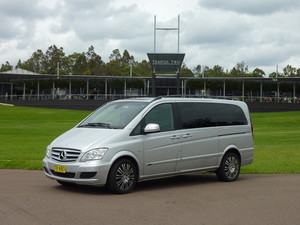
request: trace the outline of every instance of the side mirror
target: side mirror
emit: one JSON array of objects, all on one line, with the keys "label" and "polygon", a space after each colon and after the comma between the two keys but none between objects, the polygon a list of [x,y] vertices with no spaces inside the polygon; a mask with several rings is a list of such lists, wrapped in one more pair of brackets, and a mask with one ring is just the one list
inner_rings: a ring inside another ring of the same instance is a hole
[{"label": "side mirror", "polygon": [[144,129],[144,132],[147,133],[151,133],[158,132],[160,131],[160,127],[159,124],[149,123],[149,125],[148,123]]}]

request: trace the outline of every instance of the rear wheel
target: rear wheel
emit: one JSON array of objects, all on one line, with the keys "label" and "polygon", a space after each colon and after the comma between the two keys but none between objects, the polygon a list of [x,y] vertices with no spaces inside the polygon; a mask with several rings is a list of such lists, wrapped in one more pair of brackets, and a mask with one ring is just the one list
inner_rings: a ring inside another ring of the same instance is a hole
[{"label": "rear wheel", "polygon": [[108,176],[107,183],[106,187],[107,186],[108,190],[114,193],[121,194],[125,194],[131,192],[134,188],[137,182],[137,177],[138,175],[136,166],[131,160],[127,159],[121,159],[116,162],[112,166]]},{"label": "rear wheel", "polygon": [[239,157],[236,153],[231,152],[226,154],[225,155],[223,158],[220,166],[216,172],[217,176],[221,181],[225,181],[229,182],[234,181],[238,178],[240,171],[241,161]]}]

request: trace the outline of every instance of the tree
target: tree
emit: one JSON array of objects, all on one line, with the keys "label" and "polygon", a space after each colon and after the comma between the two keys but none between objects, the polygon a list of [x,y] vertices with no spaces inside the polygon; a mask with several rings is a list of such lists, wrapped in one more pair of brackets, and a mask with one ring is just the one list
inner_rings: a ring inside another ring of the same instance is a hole
[{"label": "tree", "polygon": [[202,76],[205,77],[209,77],[210,73],[209,72],[210,68],[208,66],[204,66],[202,73]]},{"label": "tree", "polygon": [[254,69],[254,71],[252,73],[252,77],[264,77],[265,76],[265,72],[262,70],[258,68]]},{"label": "tree", "polygon": [[106,71],[108,76],[121,76],[122,73],[120,69],[120,65],[119,65],[118,61],[113,61],[115,60],[111,61],[107,63],[106,64]]},{"label": "tree", "polygon": [[207,67],[209,66],[204,66],[202,73],[200,71],[200,65],[198,65],[195,69],[194,67],[194,72],[196,69],[197,76],[201,76],[202,77],[203,75],[204,79],[206,77],[221,77],[225,76],[225,74],[224,70],[221,66],[217,65],[216,65],[212,68]]},{"label": "tree", "polygon": [[194,76],[193,72],[189,69],[188,68],[186,65],[187,64],[183,64],[180,72],[180,76],[183,77],[193,77]]},{"label": "tree", "polygon": [[119,49],[115,49],[115,51],[114,49],[109,57],[110,61],[113,61],[120,62],[121,56]]},{"label": "tree", "polygon": [[63,74],[68,74],[67,59],[65,56],[65,54],[62,47],[58,48],[57,49],[56,45],[51,45],[46,52],[45,57],[45,72],[48,74],[58,74],[56,73]]},{"label": "tree", "polygon": [[20,65],[17,67],[24,69],[35,72],[36,73],[46,73],[45,68],[45,56],[42,50],[38,49],[38,50],[34,52],[30,58]]},{"label": "tree", "polygon": [[88,52],[86,53],[87,63],[87,70],[88,70],[87,74],[96,75],[105,75],[104,72],[104,63],[102,60],[101,56],[97,54],[96,53],[93,46],[92,45],[88,48]]},{"label": "tree", "polygon": [[115,49],[112,53],[109,58],[110,60],[110,62],[106,64],[106,70],[109,75],[118,76],[128,76],[130,72],[130,66],[136,67],[137,65],[138,64],[134,61],[134,57],[130,55],[128,51],[126,49],[123,53],[123,56],[121,56],[119,49]]},{"label": "tree", "polygon": [[248,76],[248,66],[244,64],[246,63],[243,60],[241,63],[237,63],[237,65],[231,70],[230,75],[234,77],[244,77]]},{"label": "tree", "polygon": [[136,68],[135,69],[135,74],[137,74],[139,76],[152,76],[152,71],[150,63],[145,60],[141,61],[143,62],[138,63]]},{"label": "tree", "polygon": [[74,53],[72,57],[76,60],[75,61],[72,70],[72,74],[75,75],[87,75],[88,71],[88,64],[86,56],[84,53],[78,54],[80,53]]},{"label": "tree", "polygon": [[[102,61],[102,57],[96,53],[92,44],[89,48],[87,52],[77,53],[76,52],[68,56],[65,55],[62,47],[59,48],[55,45],[51,45],[45,53],[39,49],[32,54],[30,58],[22,62],[20,58],[15,68],[22,68],[36,73],[47,74],[57,74],[57,70],[59,65],[59,74],[63,75],[68,74],[80,75],[123,76],[129,76],[130,66],[132,66],[132,72],[138,76],[151,76],[152,72],[151,67],[148,61],[144,60],[140,62],[134,60],[134,56],[130,54],[128,50],[124,50],[122,56],[119,49],[113,50],[109,57],[110,62],[106,63]],[[216,65],[211,68],[204,66],[198,65],[191,71],[184,63],[181,72],[181,76],[186,77],[222,77],[226,76],[241,77],[265,77],[266,75],[264,71],[258,68],[249,73],[248,68],[244,61],[243,61],[235,65],[230,72],[224,70],[221,66]],[[281,73],[274,72],[268,75],[272,78],[281,77],[300,77],[300,68],[296,68],[288,64]],[[1,72],[11,70],[14,68],[7,62],[0,67]]]},{"label": "tree", "polygon": [[121,66],[121,55],[119,49],[114,49],[109,57],[110,61],[107,63],[106,64],[106,69],[107,75],[114,76],[120,76],[122,75]]},{"label": "tree", "polygon": [[19,59],[17,65],[15,67],[16,69],[21,67],[22,64],[21,59]]},{"label": "tree", "polygon": [[275,72],[273,72],[269,74],[269,78],[273,78],[274,79],[278,77],[283,77],[283,74]]},{"label": "tree", "polygon": [[296,76],[299,77],[300,77],[300,68],[298,69],[297,70]]},{"label": "tree", "polygon": [[283,70],[283,76],[286,77],[295,77],[297,73],[297,69],[296,68],[291,66],[292,65],[287,65]]},{"label": "tree", "polygon": [[219,65],[215,65],[212,69],[208,69],[207,72],[207,76],[210,77],[223,77],[225,73],[224,74],[224,69],[220,66]]},{"label": "tree", "polygon": [[122,65],[128,64],[132,63],[130,64],[134,64],[134,56],[130,55],[128,51],[126,50],[124,50],[123,55],[121,59]]},{"label": "tree", "polygon": [[8,71],[13,69],[13,66],[11,65],[10,64],[7,60],[5,64],[2,64],[1,69],[0,67],[0,72],[3,72]]},{"label": "tree", "polygon": [[201,65],[198,64],[195,68],[194,66],[193,72],[195,77],[200,77],[201,75]]}]

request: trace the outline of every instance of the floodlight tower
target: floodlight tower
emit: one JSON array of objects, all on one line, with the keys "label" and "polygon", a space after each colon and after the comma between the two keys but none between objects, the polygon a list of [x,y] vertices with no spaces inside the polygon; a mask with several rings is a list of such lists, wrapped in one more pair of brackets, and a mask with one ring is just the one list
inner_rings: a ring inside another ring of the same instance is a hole
[{"label": "floodlight tower", "polygon": [[[180,31],[180,17],[178,14],[178,26],[174,28],[175,27],[162,27],[158,28],[156,24],[156,16],[154,16],[154,53],[148,53],[148,57],[152,68],[152,95],[156,97],[156,75],[165,76],[171,75],[172,76],[176,76],[176,91],[177,95],[179,95],[180,89],[180,79],[179,74],[181,67],[185,54],[183,53],[179,53]],[[156,33],[158,30],[171,31],[178,31],[177,49],[177,53],[157,53],[156,50]],[[173,72],[170,74],[166,74],[166,72]],[[157,73],[160,72],[165,72],[161,74]]]},{"label": "floodlight tower", "polygon": [[172,31],[177,31],[178,35],[176,36],[178,36],[177,47],[177,53],[179,53],[179,48],[180,44],[179,46],[180,40],[180,15],[178,15],[178,26],[174,28],[175,27],[171,28],[169,27],[164,28],[162,27],[158,28],[156,22],[156,14],[154,17],[154,53],[156,53],[156,32],[157,30]]}]

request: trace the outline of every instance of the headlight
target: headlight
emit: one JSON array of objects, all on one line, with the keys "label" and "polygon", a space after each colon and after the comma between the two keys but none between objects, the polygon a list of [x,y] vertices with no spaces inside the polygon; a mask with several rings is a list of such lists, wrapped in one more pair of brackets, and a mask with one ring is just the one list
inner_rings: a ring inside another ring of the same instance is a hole
[{"label": "headlight", "polygon": [[48,146],[46,149],[46,157],[49,158],[51,157],[51,148]]},{"label": "headlight", "polygon": [[104,155],[108,149],[109,148],[99,148],[97,149],[93,149],[85,153],[82,157],[80,161],[83,162],[93,160],[99,160],[103,158],[104,156]]}]

